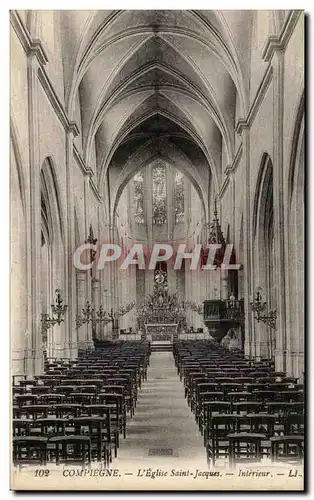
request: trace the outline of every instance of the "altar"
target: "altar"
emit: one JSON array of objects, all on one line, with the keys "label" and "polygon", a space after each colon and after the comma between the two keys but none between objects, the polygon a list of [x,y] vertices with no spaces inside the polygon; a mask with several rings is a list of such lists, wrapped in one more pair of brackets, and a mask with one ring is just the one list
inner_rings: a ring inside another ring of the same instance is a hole
[{"label": "altar", "polygon": [[183,305],[178,299],[177,295],[169,293],[168,289],[165,283],[155,283],[153,293],[144,297],[142,302],[138,305],[137,312],[137,318],[138,328],[142,333],[142,339],[150,342],[153,344],[172,344],[174,340],[178,338],[178,334],[185,326],[185,311]]},{"label": "altar", "polygon": [[155,342],[172,343],[174,339],[176,339],[178,335],[178,323],[146,323],[145,326],[146,340],[150,341],[153,343]]}]

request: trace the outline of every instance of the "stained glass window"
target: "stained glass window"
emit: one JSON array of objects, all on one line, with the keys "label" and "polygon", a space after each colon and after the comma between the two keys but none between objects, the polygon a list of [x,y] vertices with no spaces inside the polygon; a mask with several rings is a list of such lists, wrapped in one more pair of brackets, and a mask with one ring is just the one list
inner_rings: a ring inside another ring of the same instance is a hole
[{"label": "stained glass window", "polygon": [[176,172],[175,177],[175,221],[176,223],[180,223],[184,222],[184,177],[182,173],[180,172]]},{"label": "stained glass window", "polygon": [[154,166],[152,171],[153,197],[153,224],[160,225],[167,223],[167,215],[166,198],[167,194],[166,185],[166,169],[164,163],[159,163]]},{"label": "stained glass window", "polygon": [[134,193],[135,215],[135,222],[139,224],[143,224],[144,222],[144,177],[142,172],[140,172],[134,176]]}]

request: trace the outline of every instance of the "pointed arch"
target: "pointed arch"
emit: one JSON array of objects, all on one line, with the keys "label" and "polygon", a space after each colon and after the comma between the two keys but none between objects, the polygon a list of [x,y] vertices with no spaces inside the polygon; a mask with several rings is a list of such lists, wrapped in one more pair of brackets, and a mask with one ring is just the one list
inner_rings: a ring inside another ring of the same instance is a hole
[{"label": "pointed arch", "polygon": [[74,207],[74,226],[75,242],[75,246],[77,249],[77,247],[82,241],[78,219],[76,207]]},{"label": "pointed arch", "polygon": [[[219,192],[220,176],[219,176],[217,167],[211,154],[204,146],[201,140],[195,132],[178,118],[171,113],[160,110],[155,110],[140,116],[136,121],[132,123],[128,129],[123,131],[113,144],[110,150],[102,162],[98,182],[98,186],[101,191],[104,187],[104,178],[109,166],[115,152],[129,134],[137,127],[153,116],[159,115],[168,119],[188,133],[192,140],[202,151],[208,163],[210,169],[216,192]],[[198,184],[202,185],[202,181]],[[153,155],[156,155],[154,151]]]},{"label": "pointed arch", "polygon": [[299,164],[297,158],[299,153],[300,143],[300,138],[304,132],[304,88],[301,93],[297,110],[294,123],[295,123],[293,132],[292,134],[290,152],[290,159],[288,179],[288,201],[290,207],[291,201],[294,184],[294,182],[296,175],[296,168]]},{"label": "pointed arch", "polygon": [[20,143],[18,135],[18,131],[13,116],[11,109],[10,124],[10,139],[15,160],[15,164],[17,169],[18,180],[23,210],[24,214],[26,214],[26,188],[24,176],[24,169],[23,164],[25,167],[25,162],[19,145]]},{"label": "pointed arch", "polygon": [[287,238],[289,266],[287,270],[287,295],[288,299],[287,307],[288,331],[287,346],[288,350],[287,363],[288,374],[302,379],[304,370],[304,304],[305,300],[304,293],[304,251],[305,199],[304,150],[305,146],[304,127],[304,93],[302,92],[297,111],[294,128],[292,135],[291,150],[289,169],[287,180],[287,193],[288,197],[287,208],[287,221],[288,231]]},{"label": "pointed arch", "polygon": [[[270,155],[265,151],[262,156],[256,187],[253,209],[253,235],[252,239],[253,245],[254,277],[255,279],[254,288],[261,287],[263,296],[266,301],[269,310],[276,309],[275,248],[274,234],[273,197],[273,165]],[[258,345],[256,355],[260,357],[270,358],[274,356],[275,344],[275,337],[271,328],[265,324],[255,325]]]},{"label": "pointed arch", "polygon": [[191,182],[199,196],[201,201],[206,219],[208,220],[208,213],[205,202],[206,196],[202,183],[195,168],[187,157],[172,144],[168,141],[164,139],[157,140],[157,148],[156,145],[156,140],[150,140],[145,143],[143,147],[138,150],[132,155],[119,176],[115,187],[113,188],[111,208],[111,218],[117,209],[118,202],[123,190],[127,184],[135,174],[150,164],[158,158],[162,159],[184,174]]},{"label": "pointed arch", "polygon": [[41,173],[41,188],[43,200],[46,206],[46,210],[50,223],[50,230],[52,239],[59,232],[62,242],[64,242],[64,226],[62,214],[63,212],[61,202],[60,192],[53,160],[51,157],[47,157],[42,164]]},{"label": "pointed arch", "polygon": [[261,159],[260,164],[256,186],[253,205],[253,217],[252,222],[253,236],[253,240],[256,235],[258,222],[260,221],[263,216],[266,198],[265,197],[267,194],[268,190],[272,185],[272,172],[273,168],[271,159],[268,153],[264,152]]}]

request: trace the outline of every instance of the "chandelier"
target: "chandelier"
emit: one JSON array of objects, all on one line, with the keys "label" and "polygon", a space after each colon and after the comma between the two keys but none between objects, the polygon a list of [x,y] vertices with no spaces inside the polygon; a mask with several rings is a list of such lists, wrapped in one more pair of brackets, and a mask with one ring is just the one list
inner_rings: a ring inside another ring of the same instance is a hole
[{"label": "chandelier", "polygon": [[255,292],[255,295],[250,303],[250,308],[255,314],[254,319],[258,322],[262,321],[263,322],[273,329],[276,329],[276,325],[277,313],[275,309],[270,311],[266,314],[261,314],[266,311],[267,307],[267,302],[262,300],[262,288],[258,287]]},{"label": "chandelier", "polygon": [[63,304],[63,300],[59,289],[56,289],[55,292],[56,296],[55,303],[51,305],[52,311],[52,317],[49,317],[49,314],[45,313],[41,314],[42,329],[42,333],[45,338],[47,330],[57,324],[60,325],[64,321],[64,317],[67,310],[67,305]]},{"label": "chandelier", "polygon": [[[225,239],[219,221],[217,207],[217,200],[215,197],[214,208],[214,217],[211,223],[208,224],[209,231],[207,243],[210,245],[218,244],[222,246],[216,250],[215,254],[214,265],[220,268],[223,261],[226,245]],[[209,249],[203,246],[202,251],[202,260],[204,265],[206,265],[209,252]]]},{"label": "chandelier", "polygon": [[127,304],[122,306],[116,311],[112,308],[108,311],[105,311],[102,305],[100,305],[98,310],[95,310],[87,300],[85,308],[82,309],[82,315],[78,315],[76,319],[76,328],[80,328],[82,325],[91,323],[94,328],[97,324],[101,324],[105,325],[111,322],[113,327],[115,327],[119,317],[124,315],[131,311],[135,305],[135,300]]}]

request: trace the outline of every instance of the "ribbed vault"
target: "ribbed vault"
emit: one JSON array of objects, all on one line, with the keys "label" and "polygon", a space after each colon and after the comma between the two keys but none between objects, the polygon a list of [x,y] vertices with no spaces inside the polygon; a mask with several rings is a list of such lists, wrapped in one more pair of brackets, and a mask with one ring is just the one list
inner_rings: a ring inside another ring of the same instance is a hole
[{"label": "ribbed vault", "polygon": [[[115,194],[110,201],[110,211],[116,205],[118,193],[133,170],[127,168],[135,154],[139,165],[147,164],[147,150],[155,157],[171,158],[175,150],[177,159],[181,156],[183,163],[189,172],[184,172],[191,180],[200,194],[207,212],[209,181],[213,182],[217,192],[220,188],[223,172],[234,156],[234,130],[237,116],[244,116],[248,107],[247,99],[248,91],[244,84],[242,62],[238,55],[249,51],[249,42],[245,48],[245,40],[251,40],[252,14],[243,12],[228,19],[228,12],[214,11],[124,11],[64,12],[62,25],[72,53],[67,55],[65,103],[69,114],[75,120],[78,105],[80,111],[82,151],[85,161],[95,169],[99,191],[102,195],[105,189]],[[104,187],[109,177],[111,186]]]}]

